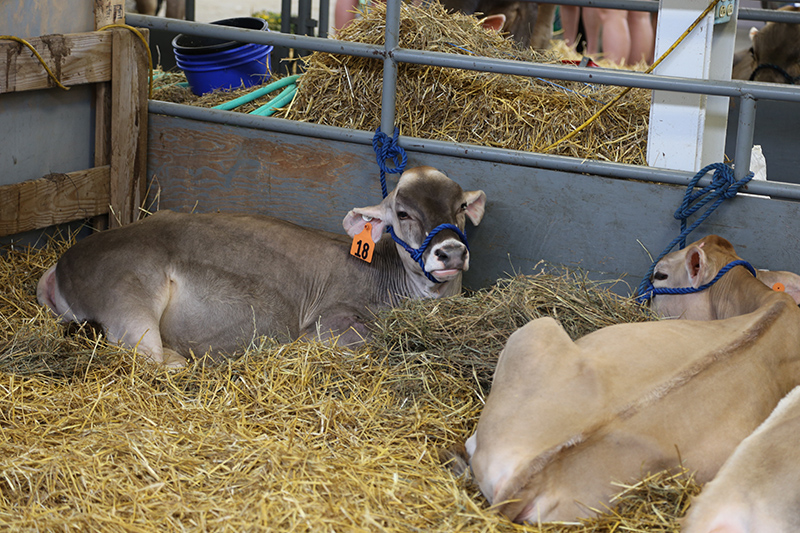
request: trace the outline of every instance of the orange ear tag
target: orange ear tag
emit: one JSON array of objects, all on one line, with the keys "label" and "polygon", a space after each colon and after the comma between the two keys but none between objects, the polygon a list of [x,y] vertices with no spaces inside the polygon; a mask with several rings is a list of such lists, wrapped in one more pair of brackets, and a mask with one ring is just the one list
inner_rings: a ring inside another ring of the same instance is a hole
[{"label": "orange ear tag", "polygon": [[366,223],[362,232],[354,236],[350,251],[350,254],[371,264],[374,248],[374,243],[371,234],[372,226],[370,223]]},{"label": "orange ear tag", "polygon": [[776,282],[772,287],[773,290],[779,292],[785,292],[785,287],[782,283]]}]

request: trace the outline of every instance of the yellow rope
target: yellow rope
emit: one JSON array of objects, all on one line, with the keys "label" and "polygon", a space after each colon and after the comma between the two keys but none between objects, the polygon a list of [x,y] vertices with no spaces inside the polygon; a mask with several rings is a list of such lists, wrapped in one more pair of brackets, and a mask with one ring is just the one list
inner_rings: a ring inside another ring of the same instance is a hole
[{"label": "yellow rope", "polygon": [[149,81],[148,98],[152,98],[153,88],[153,63],[152,54],[146,39],[140,31],[133,27],[126,24],[118,23],[102,26],[98,31],[101,31],[112,28],[123,28],[132,31],[143,43],[147,52],[148,62]]},{"label": "yellow rope", "polygon": [[[559,144],[572,138],[588,126],[629,92],[634,87],[627,87],[617,96],[605,105],[584,123],[569,134],[546,147],[542,152],[546,153]],[[712,2],[670,47],[670,48],[661,55],[644,73],[649,74],[680,44],[717,4],[721,0],[714,0]]]},{"label": "yellow rope", "polygon": [[[148,58],[149,78],[149,86],[148,97],[152,97],[153,87],[153,64],[152,55],[148,44],[142,33],[134,27],[124,24],[117,23],[104,26],[97,30],[101,31],[112,28],[124,28],[132,31],[144,43]],[[8,35],[0,35],[0,40],[11,40],[22,44],[31,50],[42,65],[50,77],[56,84],[60,88],[64,90],[69,90],[69,87],[64,86],[56,77],[37,50],[28,42],[24,39]]]},{"label": "yellow rope", "polygon": [[69,88],[63,85],[56,77],[47,65],[42,57],[32,45],[24,39],[8,35],[0,35],[0,40],[9,40],[17,42],[25,46],[30,49],[45,69],[47,73],[60,89],[69,90]]}]

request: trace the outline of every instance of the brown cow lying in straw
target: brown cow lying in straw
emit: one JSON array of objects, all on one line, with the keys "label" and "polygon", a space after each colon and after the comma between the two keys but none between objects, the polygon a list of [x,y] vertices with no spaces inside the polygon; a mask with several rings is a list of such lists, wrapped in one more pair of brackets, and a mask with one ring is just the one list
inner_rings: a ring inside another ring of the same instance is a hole
[{"label": "brown cow lying in straw", "polygon": [[[573,520],[607,504],[617,490],[612,483],[640,478],[642,474],[683,464],[696,472],[699,482],[710,480],[739,443],[767,418],[775,406],[800,380],[800,310],[789,295],[769,289],[742,266],[736,266],[707,291],[722,320],[705,321],[669,320],[606,327],[573,342],[553,318],[536,319],[513,333],[499,358],[491,391],[474,435],[465,443],[469,461],[481,491],[499,512],[518,522]],[[714,270],[737,258],[729,242],[713,235],[667,257],[655,272],[686,269],[693,274]]]},{"label": "brown cow lying in straw", "polygon": [[[65,320],[99,322],[111,341],[136,348],[156,362],[174,366],[183,364],[191,352],[202,354],[209,350],[229,353],[243,348],[257,335],[270,335],[289,340],[303,336],[334,339],[347,346],[363,342],[374,309],[408,298],[434,298],[460,293],[462,273],[469,268],[469,250],[453,227],[462,231],[467,217],[477,226],[483,215],[486,198],[483,191],[467,191],[432,167],[416,167],[403,173],[396,187],[379,205],[351,210],[343,220],[344,228],[352,238],[371,228],[375,256],[369,264],[349,255],[350,242],[341,236],[305,228],[266,216],[225,214],[199,215],[161,212],[129,226],[93,235],[72,247],[41,278],[38,288],[39,301]],[[411,247],[418,248],[430,233],[432,238],[418,262],[383,232],[391,225],[396,235]],[[434,233],[442,223],[452,227]]]}]

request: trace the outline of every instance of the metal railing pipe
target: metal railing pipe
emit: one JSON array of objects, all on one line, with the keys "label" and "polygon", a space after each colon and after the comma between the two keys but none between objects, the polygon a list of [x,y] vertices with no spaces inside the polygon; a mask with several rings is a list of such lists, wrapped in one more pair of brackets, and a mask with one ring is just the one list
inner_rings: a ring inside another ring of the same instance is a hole
[{"label": "metal railing pipe", "polygon": [[[683,171],[600,161],[474,145],[401,136],[398,143],[404,149],[422,153],[509,164],[549,170],[598,175],[606,178],[631,179],[654,183],[665,183],[685,186],[694,177],[694,173]],[[152,100],[148,104],[150,113],[220,124],[237,126],[273,132],[367,145],[372,146],[373,132],[296,121],[272,117],[264,117]],[[750,193],[768,195],[774,198],[800,200],[800,185],[777,182],[751,181],[744,189]],[[711,180],[707,177],[700,181],[700,186],[706,186]]]},{"label": "metal railing pipe", "polygon": [[392,55],[392,51],[396,49],[399,43],[400,0],[388,0],[386,6],[385,43],[384,50],[382,90],[381,99],[381,132],[392,137],[394,131],[397,77],[398,66]]},{"label": "metal railing pipe", "polygon": [[745,177],[749,172],[755,127],[756,109],[757,104],[756,100],[748,95],[745,95],[739,99],[740,106],[738,116],[738,121],[734,157],[734,176],[737,181]]},{"label": "metal railing pipe", "polygon": [[130,14],[126,16],[126,23],[135,26],[165,30],[192,35],[201,35],[214,38],[252,43],[273,45],[306,50],[316,50],[330,53],[382,59],[385,54],[383,46],[331,39],[290,34],[281,32],[270,32],[216,25],[212,24],[135,14]]},{"label": "metal railing pipe", "polygon": [[598,68],[578,68],[571,66],[551,65],[438,52],[403,49],[399,48],[392,53],[396,60],[400,62],[479,71],[610,85],[733,97],[749,94],[756,98],[800,102],[800,88],[785,85],[753,83],[742,81],[701,80]]}]

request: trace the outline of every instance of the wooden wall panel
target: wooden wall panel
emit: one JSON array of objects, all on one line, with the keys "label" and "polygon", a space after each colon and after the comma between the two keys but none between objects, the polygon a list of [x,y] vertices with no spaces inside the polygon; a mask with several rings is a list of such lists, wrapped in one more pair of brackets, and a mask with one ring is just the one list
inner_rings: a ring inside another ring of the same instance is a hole
[{"label": "wooden wall panel", "polygon": [[52,174],[43,178],[10,185],[0,188],[0,235],[8,235],[91,217],[108,212],[109,182],[110,168],[106,166],[65,174]]},{"label": "wooden wall panel", "polygon": [[[83,33],[79,34],[51,35],[27,39],[64,86],[71,86],[111,80],[111,35],[107,33]],[[5,93],[50,88],[56,86],[36,57],[23,45],[14,41],[0,41],[0,94]]]}]

